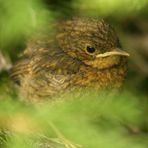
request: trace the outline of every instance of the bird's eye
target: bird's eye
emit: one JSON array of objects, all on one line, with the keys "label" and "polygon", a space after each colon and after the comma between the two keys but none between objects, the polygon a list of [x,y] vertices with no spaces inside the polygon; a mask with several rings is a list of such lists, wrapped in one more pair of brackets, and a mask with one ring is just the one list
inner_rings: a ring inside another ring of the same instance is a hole
[{"label": "bird's eye", "polygon": [[88,46],[86,48],[87,53],[92,54],[97,50],[93,47],[89,46]]}]

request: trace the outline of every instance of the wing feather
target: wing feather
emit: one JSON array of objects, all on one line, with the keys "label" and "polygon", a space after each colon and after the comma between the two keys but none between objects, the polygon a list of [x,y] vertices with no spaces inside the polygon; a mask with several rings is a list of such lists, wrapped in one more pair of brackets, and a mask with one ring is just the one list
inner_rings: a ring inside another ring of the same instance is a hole
[{"label": "wing feather", "polygon": [[14,65],[11,69],[10,72],[10,76],[15,82],[19,82],[22,76],[30,72],[30,67],[29,69],[30,65],[29,67],[30,63],[30,60],[28,59],[22,59],[20,60],[15,64]]}]

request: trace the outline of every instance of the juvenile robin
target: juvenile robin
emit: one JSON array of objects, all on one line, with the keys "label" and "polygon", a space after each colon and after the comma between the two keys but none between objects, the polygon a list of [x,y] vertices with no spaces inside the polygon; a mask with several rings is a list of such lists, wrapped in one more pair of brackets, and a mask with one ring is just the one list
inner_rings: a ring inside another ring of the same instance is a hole
[{"label": "juvenile robin", "polygon": [[52,39],[48,38],[48,35],[39,39],[31,41],[28,46],[25,50],[23,55],[13,67],[11,71],[11,77],[19,84],[19,88],[22,95],[27,99],[32,99],[39,100],[43,98],[51,98],[56,95],[64,92],[68,90],[71,91],[77,88],[92,88],[99,91],[106,89],[110,89],[117,88],[121,87],[125,78],[127,69],[127,57],[130,55],[122,49],[117,36],[113,28],[107,23],[103,20],[92,18],[74,18],[70,20],[64,21],[57,25],[56,32],[52,37]]}]

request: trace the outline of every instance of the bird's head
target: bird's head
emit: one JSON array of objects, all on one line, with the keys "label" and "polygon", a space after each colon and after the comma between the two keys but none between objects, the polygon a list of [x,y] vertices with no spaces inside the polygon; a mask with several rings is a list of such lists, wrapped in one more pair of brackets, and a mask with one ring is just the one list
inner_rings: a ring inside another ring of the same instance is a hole
[{"label": "bird's head", "polygon": [[63,51],[72,57],[80,60],[87,65],[100,69],[104,69],[118,65],[122,62],[122,59],[126,59],[129,55],[128,53],[123,50],[122,50],[120,45],[119,40],[115,32],[111,26],[103,20],[94,19],[90,18],[74,18],[74,19],[67,21],[62,22],[59,27],[59,32],[57,36],[56,36],[58,44]]}]

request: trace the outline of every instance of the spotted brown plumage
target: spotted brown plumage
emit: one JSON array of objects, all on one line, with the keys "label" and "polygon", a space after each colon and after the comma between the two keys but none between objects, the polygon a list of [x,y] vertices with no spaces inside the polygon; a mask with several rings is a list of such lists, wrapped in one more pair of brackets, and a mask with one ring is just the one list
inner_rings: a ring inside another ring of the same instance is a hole
[{"label": "spotted brown plumage", "polygon": [[119,88],[122,84],[124,80],[126,74],[127,66],[127,61],[128,53],[122,50],[117,36],[113,28],[107,23],[103,20],[96,19],[92,18],[74,18],[74,19],[62,21],[59,25],[56,25],[56,32],[52,37],[52,38],[47,35],[39,40],[34,40],[30,42],[24,52],[24,54],[13,67],[11,71],[11,76],[15,81],[19,83],[20,93],[27,99],[32,99],[39,100],[45,97],[51,98],[57,94],[60,94],[68,90],[72,91],[76,88],[91,88],[95,89],[99,91],[104,89],[113,88]]}]

